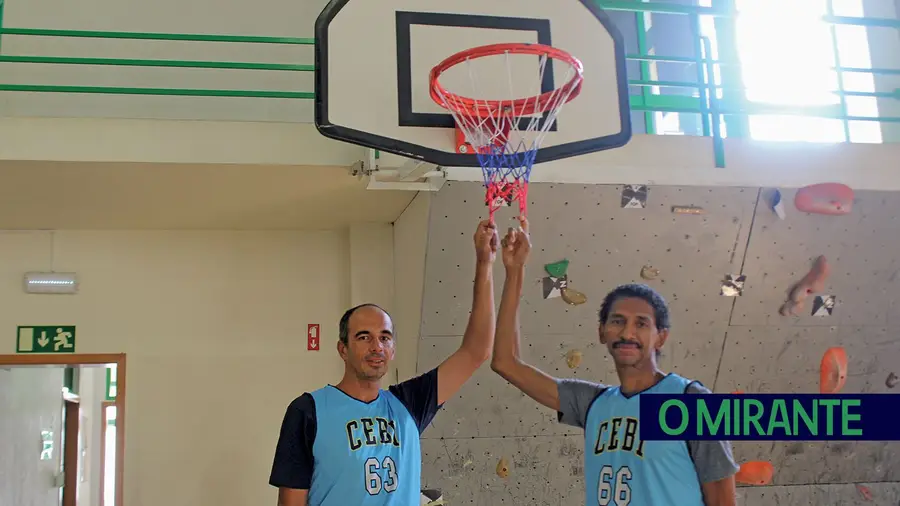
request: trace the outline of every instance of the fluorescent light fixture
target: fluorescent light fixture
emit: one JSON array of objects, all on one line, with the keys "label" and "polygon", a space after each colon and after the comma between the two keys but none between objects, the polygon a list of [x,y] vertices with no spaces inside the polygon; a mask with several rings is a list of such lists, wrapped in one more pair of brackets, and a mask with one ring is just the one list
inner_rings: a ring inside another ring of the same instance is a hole
[{"label": "fluorescent light fixture", "polygon": [[24,275],[24,289],[26,293],[53,294],[75,294],[78,290],[78,281],[75,273],[41,272],[29,272]]}]

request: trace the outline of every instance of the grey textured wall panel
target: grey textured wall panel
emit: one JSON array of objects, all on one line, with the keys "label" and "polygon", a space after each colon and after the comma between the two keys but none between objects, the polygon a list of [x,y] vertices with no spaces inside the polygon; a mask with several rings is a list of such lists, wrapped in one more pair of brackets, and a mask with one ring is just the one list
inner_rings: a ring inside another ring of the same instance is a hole
[{"label": "grey textured wall panel", "polygon": [[[795,325],[799,326],[862,325],[884,326],[890,324],[900,325],[900,307],[896,290],[900,259],[897,254],[897,239],[900,235],[900,195],[884,192],[858,192],[852,213],[845,216],[830,216],[801,213],[792,205],[796,191],[781,191],[787,213],[786,220],[780,220],[767,204],[771,191],[767,191],[760,205],[748,250],[744,272],[747,277],[744,294],[737,302],[731,325]],[[831,267],[831,274],[823,292],[837,296],[837,305],[831,317],[811,316],[812,298],[807,301],[804,315],[799,317],[781,316],[778,312],[792,286],[805,275],[818,255],[825,255]]]},{"label": "grey textured wall panel", "polygon": [[745,326],[729,328],[721,363],[717,390],[725,392],[736,390],[766,393],[819,393],[819,367],[824,352],[831,346],[845,346],[848,358],[848,377],[843,391],[870,393],[890,392],[885,383],[888,374],[900,367],[900,347],[897,342],[897,328],[840,326],[830,327]]},{"label": "grey textured wall panel", "polygon": [[772,485],[819,484],[873,481],[900,482],[900,467],[896,466],[900,458],[900,450],[896,444],[886,444],[882,442],[851,442],[843,441],[821,442],[765,442],[735,441],[733,447],[735,458],[740,462],[761,460],[771,462],[775,469],[775,474],[772,481]]},{"label": "grey textured wall panel", "polygon": [[[531,187],[529,210],[533,248],[527,269],[528,283],[525,288],[520,313],[524,336],[581,335],[596,337],[597,313],[603,295],[620,283],[645,282],[657,288],[670,301],[674,331],[663,357],[664,366],[689,374],[711,386],[733,299],[719,294],[723,277],[739,271],[757,192],[749,189],[651,188],[646,209],[621,209],[621,186],[593,186],[538,184]],[[434,198],[426,271],[422,336],[460,335],[465,327],[471,305],[471,286],[474,261],[471,238],[478,220],[485,215],[482,186],[477,183],[450,183]],[[569,286],[588,295],[588,303],[571,307],[559,299],[542,299],[540,280],[546,275],[543,265],[564,259],[569,259]],[[707,210],[707,215],[678,215],[671,213],[671,206],[701,206]],[[660,270],[660,277],[652,282],[640,279],[640,271],[645,264]],[[516,209],[502,209],[496,219],[503,233]],[[499,261],[495,268],[495,287],[498,298],[505,273]],[[612,366],[594,372],[597,380],[614,381]]]},{"label": "grey textured wall panel", "polygon": [[856,506],[860,505],[873,506],[896,506],[900,500],[900,485],[893,483],[861,483],[860,485],[866,486],[872,494],[872,501],[865,500],[855,484],[816,485],[798,486],[779,486],[752,488],[742,488],[738,490],[738,505],[745,506]]},{"label": "grey textured wall panel", "polygon": [[[422,441],[424,487],[441,489],[449,505],[473,504],[478,506],[515,505],[580,505],[584,503],[583,460],[583,438],[557,436],[553,437],[531,437],[481,438],[461,440],[426,440]],[[505,478],[498,477],[496,469],[501,458],[508,459],[509,475]]]},{"label": "grey textured wall panel", "polygon": [[[885,383],[887,375],[900,361],[900,350],[894,332],[884,327],[838,327],[747,326],[729,328],[716,389],[724,392],[736,390],[764,393],[817,393],[819,389],[819,365],[823,354],[829,347],[845,345],[848,353],[848,378],[843,392],[885,393],[890,392]],[[823,483],[855,481],[900,481],[900,446],[896,443],[866,442],[819,442],[809,443],[781,442],[769,443],[733,442],[735,457],[741,461],[764,460],[772,462],[776,470],[773,484]]]},{"label": "grey textured wall panel", "polygon": [[[806,215],[793,208],[793,191],[783,192],[788,219],[781,221],[769,207],[771,192],[740,188],[650,187],[645,209],[622,209],[622,186],[535,184],[529,190],[533,246],[520,311],[523,359],[551,374],[618,384],[613,364],[597,336],[597,313],[603,296],[619,283],[644,282],[659,290],[669,301],[673,328],[660,361],[660,368],[700,380],[716,392],[818,392],[820,357],[829,346],[845,345],[851,362],[845,392],[887,392],[886,377],[892,371],[900,376],[900,298],[897,294],[900,260],[895,260],[900,229],[900,195],[860,191],[850,216]],[[491,371],[486,363],[446,406],[423,436],[425,484],[443,489],[450,504],[533,504],[582,505],[584,484],[579,475],[584,435],[557,422],[554,413],[531,400]],[[897,505],[900,479],[900,444],[836,442],[733,443],[738,461],[765,460],[776,466],[773,486],[739,488],[739,505],[821,505],[864,504],[854,482],[872,482],[873,504]],[[449,183],[432,200],[418,372],[435,367],[458,347],[470,312],[474,259],[472,236],[478,221],[487,215],[480,183]],[[811,316],[812,299],[806,303],[807,316],[785,318],[777,314],[791,286],[804,276],[818,254],[827,256],[833,272],[824,292],[838,296],[838,305],[832,317]],[[569,286],[587,295],[588,303],[572,307],[559,298],[543,299],[540,284],[545,264],[568,258]],[[742,296],[728,298],[719,293],[726,274],[747,275]],[[497,478],[494,469],[501,454],[519,455],[510,478]],[[496,214],[501,237],[518,210],[512,207]],[[495,294],[498,304],[505,272],[499,257],[495,266]],[[576,370],[566,366],[566,353],[581,350],[584,359]],[[672,206],[700,206],[705,215],[672,214]],[[658,278],[646,281],[639,276],[643,265],[660,269]]]}]

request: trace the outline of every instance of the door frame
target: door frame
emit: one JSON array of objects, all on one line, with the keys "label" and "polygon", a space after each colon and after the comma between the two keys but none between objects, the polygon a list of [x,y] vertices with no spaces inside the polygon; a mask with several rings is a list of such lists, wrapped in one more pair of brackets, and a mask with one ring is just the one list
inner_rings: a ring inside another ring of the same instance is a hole
[{"label": "door frame", "polygon": [[74,365],[103,365],[115,363],[117,367],[116,390],[116,398],[114,402],[116,409],[116,458],[115,481],[115,506],[123,506],[124,502],[125,426],[126,366],[126,354],[79,354],[0,354],[0,366],[32,366],[55,365],[61,366]]},{"label": "door frame", "polygon": [[79,486],[80,486],[79,452],[81,444],[81,410],[80,399],[64,399],[65,408],[63,426],[64,441],[62,455],[64,478],[64,483],[61,506],[77,506]]},{"label": "door frame", "polygon": [[100,416],[101,424],[100,453],[101,457],[100,464],[100,485],[99,506],[116,506],[114,505],[107,505],[105,502],[105,493],[106,457],[106,437],[108,428],[108,424],[106,420],[106,412],[107,408],[116,406],[115,401],[103,401],[101,404],[101,412]]}]

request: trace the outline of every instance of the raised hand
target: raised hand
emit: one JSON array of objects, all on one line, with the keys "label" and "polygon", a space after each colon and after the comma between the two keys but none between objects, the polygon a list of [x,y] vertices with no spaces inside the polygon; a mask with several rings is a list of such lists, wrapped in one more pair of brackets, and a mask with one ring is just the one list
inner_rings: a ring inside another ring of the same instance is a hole
[{"label": "raised hand", "polygon": [[486,264],[490,264],[494,262],[499,241],[499,239],[495,224],[489,220],[482,220],[479,224],[474,236],[474,240],[476,253],[476,259],[478,263]]},{"label": "raised hand", "polygon": [[517,217],[521,225],[515,228],[510,227],[505,237],[501,242],[503,263],[507,269],[519,268],[523,268],[527,260],[531,247],[528,222],[524,216]]}]

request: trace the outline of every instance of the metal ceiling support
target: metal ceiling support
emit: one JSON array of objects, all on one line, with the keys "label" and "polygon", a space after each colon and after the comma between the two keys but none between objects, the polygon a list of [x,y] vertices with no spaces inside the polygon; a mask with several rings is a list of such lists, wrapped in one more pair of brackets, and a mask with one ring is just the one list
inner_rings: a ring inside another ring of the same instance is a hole
[{"label": "metal ceiling support", "polygon": [[374,190],[440,191],[447,178],[446,170],[442,167],[418,160],[409,159],[399,167],[381,167],[376,150],[368,149],[367,154],[367,159],[356,162],[349,169],[350,174],[359,179],[367,179],[367,189]]}]

